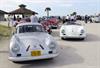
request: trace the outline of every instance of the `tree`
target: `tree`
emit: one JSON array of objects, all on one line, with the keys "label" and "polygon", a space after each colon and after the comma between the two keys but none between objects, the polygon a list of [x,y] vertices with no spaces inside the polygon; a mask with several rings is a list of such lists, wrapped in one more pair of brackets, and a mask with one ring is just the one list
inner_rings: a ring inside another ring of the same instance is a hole
[{"label": "tree", "polygon": [[47,17],[49,17],[49,11],[51,11],[51,8],[50,7],[46,7],[45,10],[47,13]]},{"label": "tree", "polygon": [[23,4],[20,4],[19,7],[21,8],[25,8],[27,6]]},{"label": "tree", "polygon": [[77,15],[77,12],[73,12],[72,15]]}]

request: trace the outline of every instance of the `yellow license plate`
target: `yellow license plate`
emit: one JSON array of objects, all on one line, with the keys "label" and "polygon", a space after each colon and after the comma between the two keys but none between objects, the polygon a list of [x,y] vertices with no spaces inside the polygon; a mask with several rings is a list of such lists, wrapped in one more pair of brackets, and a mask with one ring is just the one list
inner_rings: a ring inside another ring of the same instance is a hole
[{"label": "yellow license plate", "polygon": [[41,51],[31,51],[31,56],[40,56],[41,55]]}]

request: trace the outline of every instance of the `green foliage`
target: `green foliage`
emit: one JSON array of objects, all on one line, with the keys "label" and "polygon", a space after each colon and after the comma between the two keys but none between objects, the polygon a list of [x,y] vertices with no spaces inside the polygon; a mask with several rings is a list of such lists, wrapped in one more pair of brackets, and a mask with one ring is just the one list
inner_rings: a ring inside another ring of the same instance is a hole
[{"label": "green foliage", "polygon": [[0,37],[9,37],[11,34],[11,28],[3,25],[0,25]]}]

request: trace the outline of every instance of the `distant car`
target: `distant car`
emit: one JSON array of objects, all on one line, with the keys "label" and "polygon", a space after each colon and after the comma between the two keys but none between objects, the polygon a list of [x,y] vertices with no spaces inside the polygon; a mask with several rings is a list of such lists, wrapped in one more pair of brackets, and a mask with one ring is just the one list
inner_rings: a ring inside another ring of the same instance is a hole
[{"label": "distant car", "polygon": [[45,19],[41,21],[43,23],[44,22],[49,25],[50,28],[54,28],[57,29],[58,27],[58,19],[55,17],[45,17],[47,18],[43,18]]},{"label": "distant car", "polygon": [[98,23],[100,23],[100,16],[96,16],[92,18],[93,22]]},{"label": "distant car", "polygon": [[20,23],[22,24],[18,24],[16,27],[16,31],[14,35],[12,37],[10,41],[9,54],[9,60],[14,61],[12,62],[17,62],[24,61],[33,60],[44,59],[53,58],[57,56],[58,56],[59,52],[59,47],[57,43],[52,36],[45,32],[44,29],[41,24],[37,23]]},{"label": "distant car", "polygon": [[60,31],[60,35],[61,39],[71,38],[75,38],[79,39],[84,40],[86,36],[86,32],[83,26],[80,24],[73,22],[69,22],[71,23],[65,23],[65,24],[61,26]]},{"label": "distant car", "polygon": [[47,21],[50,22],[51,27],[53,30],[53,28],[57,29],[58,27],[58,19],[56,18],[51,18]]},{"label": "distant car", "polygon": [[52,33],[52,29],[50,28],[50,24],[46,21],[42,21],[41,23],[44,29],[50,34]]}]

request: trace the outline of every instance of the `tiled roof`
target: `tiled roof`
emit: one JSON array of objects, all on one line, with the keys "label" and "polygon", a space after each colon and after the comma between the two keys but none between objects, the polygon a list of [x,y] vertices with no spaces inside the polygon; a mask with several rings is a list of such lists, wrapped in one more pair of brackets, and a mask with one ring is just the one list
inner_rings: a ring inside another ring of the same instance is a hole
[{"label": "tiled roof", "polygon": [[0,10],[0,14],[6,14],[8,13],[2,10]]}]

